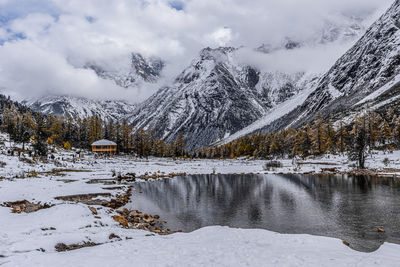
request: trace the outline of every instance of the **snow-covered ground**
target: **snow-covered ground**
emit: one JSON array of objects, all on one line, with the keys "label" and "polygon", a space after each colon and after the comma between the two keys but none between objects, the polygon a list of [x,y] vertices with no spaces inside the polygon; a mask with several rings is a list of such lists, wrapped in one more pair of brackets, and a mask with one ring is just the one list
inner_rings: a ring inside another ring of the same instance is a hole
[{"label": "snow-covered ground", "polygon": [[114,242],[95,247],[60,253],[50,252],[46,253],[38,252],[32,252],[17,256],[9,260],[4,266],[128,266],[398,266],[398,254],[399,246],[392,244],[384,244],[378,251],[368,254],[354,251],[344,245],[340,240],[306,235],[285,235],[262,230],[253,230],[233,229],[215,226],[203,228],[194,232],[185,234],[180,233],[169,236],[157,236],[147,237],[137,231],[131,234],[134,239]]},{"label": "snow-covered ground", "polygon": [[[392,244],[385,244],[376,252],[367,254],[355,251],[343,245],[342,241],[330,238],[304,235],[284,235],[262,230],[232,229],[218,226],[204,228],[191,233],[179,233],[166,236],[148,236],[149,232],[123,228],[111,218],[117,212],[109,208],[94,205],[98,214],[94,215],[87,205],[54,199],[58,196],[93,193],[109,193],[113,196],[124,193],[128,185],[122,184],[87,183],[94,179],[112,179],[112,173],[124,175],[128,173],[135,173],[137,177],[141,175],[180,173],[195,174],[228,173],[296,173],[319,172],[324,168],[334,168],[343,172],[353,169],[345,156],[328,156],[304,160],[282,160],[283,167],[268,171],[264,170],[265,160],[236,159],[226,160],[140,159],[129,156],[96,159],[93,155],[87,153],[80,159],[73,158],[73,152],[60,151],[47,163],[31,163],[19,160],[17,156],[0,155],[0,162],[4,162],[0,174],[0,204],[5,202],[25,200],[35,203],[49,203],[55,206],[30,213],[11,213],[11,208],[0,206],[0,266],[126,266],[130,264],[141,266],[244,266],[248,265],[277,266],[335,266],[339,265],[352,266],[360,265],[367,266],[371,265],[394,266],[398,265],[400,246]],[[392,174],[400,174],[400,150],[389,154],[380,152],[368,158],[367,165]],[[65,252],[56,252],[55,246],[59,243],[72,244],[81,244],[85,242],[93,242],[102,245]],[[119,238],[110,238],[111,234],[116,234]],[[59,173],[53,169],[65,169]],[[388,158],[389,162],[383,163],[384,158]]]}]

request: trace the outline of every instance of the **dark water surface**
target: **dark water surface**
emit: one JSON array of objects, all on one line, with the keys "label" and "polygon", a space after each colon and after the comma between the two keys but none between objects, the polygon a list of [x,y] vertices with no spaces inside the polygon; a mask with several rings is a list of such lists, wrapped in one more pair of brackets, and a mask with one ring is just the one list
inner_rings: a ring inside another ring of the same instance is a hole
[{"label": "dark water surface", "polygon": [[[361,251],[375,251],[384,242],[400,243],[400,183],[399,179],[342,176],[278,175],[194,175],[154,182],[136,183],[132,198],[132,203],[128,204],[130,209],[137,209],[146,213],[160,215],[162,220],[167,221],[167,228],[189,232],[205,226],[220,225],[241,228],[260,228],[282,233],[301,234],[309,234],[339,238],[350,243],[352,248]],[[385,228],[385,233],[378,233],[377,227]]]}]

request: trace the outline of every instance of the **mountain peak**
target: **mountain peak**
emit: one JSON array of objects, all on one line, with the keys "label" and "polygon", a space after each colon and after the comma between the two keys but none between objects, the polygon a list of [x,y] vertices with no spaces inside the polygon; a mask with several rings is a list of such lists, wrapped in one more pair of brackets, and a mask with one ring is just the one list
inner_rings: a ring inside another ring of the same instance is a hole
[{"label": "mountain peak", "polygon": [[130,57],[130,64],[118,70],[108,70],[107,66],[102,66],[101,64],[93,63],[88,63],[83,67],[94,70],[99,77],[103,79],[112,80],[118,85],[125,88],[133,87],[137,87],[144,83],[156,83],[161,76],[161,73],[165,66],[165,64],[163,60],[157,57],[149,57],[147,58],[142,55],[138,53],[131,53]]}]

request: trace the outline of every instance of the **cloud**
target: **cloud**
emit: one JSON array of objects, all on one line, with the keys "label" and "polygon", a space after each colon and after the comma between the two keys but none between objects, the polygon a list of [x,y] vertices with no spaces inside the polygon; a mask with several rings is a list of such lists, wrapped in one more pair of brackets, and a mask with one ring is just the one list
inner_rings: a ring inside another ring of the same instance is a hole
[{"label": "cloud", "polygon": [[133,102],[141,101],[150,96],[161,84],[126,90],[118,87],[112,82],[98,78],[94,72],[83,68],[87,62],[98,62],[103,66],[114,70],[129,68],[129,53],[138,52],[146,56],[159,56],[167,62],[163,83],[168,83],[196,56],[199,50],[205,47],[228,46],[255,48],[263,44],[280,45],[288,38],[308,44],[322,43],[315,46],[305,45],[303,49],[286,53],[278,52],[272,55],[256,56],[248,49],[246,61],[264,68],[321,70],[328,67],[337,57],[351,45],[353,39],[323,44],[320,36],[331,36],[332,32],[348,30],[354,23],[366,27],[374,20],[391,4],[392,0],[250,0],[189,0],[185,1],[155,0],[84,0],[20,0],[14,1],[0,0],[0,81],[3,89],[21,99],[30,96],[39,96],[45,94],[68,94],[87,97],[113,99],[118,98],[127,99]]},{"label": "cloud", "polygon": [[225,46],[231,42],[232,40],[232,33],[231,29],[227,28],[219,28],[210,34],[206,34],[205,37],[208,43],[213,44],[212,46]]},{"label": "cloud", "polygon": [[332,66],[338,58],[346,52],[348,46],[337,43],[331,43],[327,44],[318,44],[311,46],[306,46],[299,49],[287,50],[280,50],[273,53],[266,54],[258,52],[252,49],[244,48],[240,49],[236,52],[237,60],[242,64],[254,66],[263,72],[274,72],[276,71],[291,74],[301,72],[305,72],[317,74],[322,74]]}]

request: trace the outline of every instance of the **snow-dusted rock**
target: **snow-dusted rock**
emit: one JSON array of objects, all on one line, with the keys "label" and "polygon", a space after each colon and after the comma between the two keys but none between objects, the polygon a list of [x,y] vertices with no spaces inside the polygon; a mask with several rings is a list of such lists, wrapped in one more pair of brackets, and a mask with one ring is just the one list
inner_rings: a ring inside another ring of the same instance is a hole
[{"label": "snow-dusted rock", "polygon": [[126,116],[134,111],[136,105],[123,101],[116,101],[94,100],[84,98],[69,96],[49,96],[24,102],[27,106],[36,111],[39,111],[45,114],[49,114],[53,115],[62,116],[70,115],[73,119],[84,118],[97,115],[103,120],[107,120],[111,119],[115,121],[122,121]]},{"label": "snow-dusted rock", "polygon": [[386,108],[389,104],[393,107],[398,106],[400,74],[400,1],[397,0],[384,15],[380,18],[368,29],[366,33],[348,52],[343,55],[325,75],[320,79],[315,88],[306,99],[301,102],[290,112],[267,121],[264,125],[263,132],[274,131],[288,127],[297,127],[314,119],[319,112],[337,119],[348,116],[352,116],[366,108]]},{"label": "snow-dusted rock", "polygon": [[254,67],[240,64],[236,54],[237,49],[229,47],[222,47],[215,49],[207,48],[202,50],[197,58],[176,79],[172,86],[162,88],[140,106],[130,119],[137,130],[141,128],[153,130],[158,137],[171,141],[175,140],[180,133],[185,134],[188,149],[198,148],[213,143],[242,129],[266,114],[272,108],[302,91],[299,84],[304,73],[287,74],[276,72],[262,73]]},{"label": "snow-dusted rock", "polygon": [[132,53],[131,56],[130,65],[124,68],[116,70],[108,70],[108,68],[95,63],[89,63],[85,65],[86,68],[94,70],[96,74],[100,77],[104,79],[112,80],[118,85],[125,88],[136,87],[144,83],[153,83],[157,81],[160,77],[165,64],[160,58],[156,57],[151,57],[147,58],[138,53]]},{"label": "snow-dusted rock", "polygon": [[[104,120],[117,120],[121,121],[133,112],[136,106],[126,101],[118,100],[97,100],[80,97],[53,95],[24,100],[24,104],[35,111],[39,111],[45,114],[50,114],[60,116],[64,116],[69,115],[76,119],[90,116],[97,115]],[[138,87],[143,85],[157,82],[164,67],[164,63],[160,58],[152,57],[147,58],[137,53],[131,53],[130,65],[117,69],[110,70],[109,66],[104,66],[94,63],[87,63],[84,67],[93,70],[100,78],[114,81],[117,85],[127,89]]]}]

